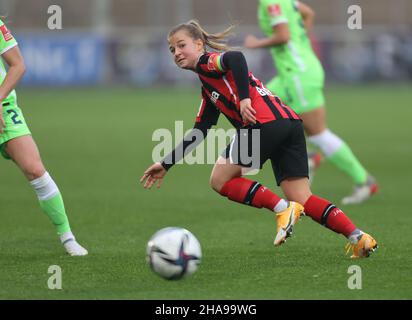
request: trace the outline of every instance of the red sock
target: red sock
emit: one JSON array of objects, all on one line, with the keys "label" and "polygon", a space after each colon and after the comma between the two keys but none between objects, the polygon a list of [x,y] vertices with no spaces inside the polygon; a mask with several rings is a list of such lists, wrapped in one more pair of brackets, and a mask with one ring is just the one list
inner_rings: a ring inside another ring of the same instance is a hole
[{"label": "red sock", "polygon": [[241,203],[253,206],[253,207],[260,208],[264,207],[272,211],[281,198],[272,192],[267,188],[263,186],[257,182],[239,177],[241,178],[235,178],[225,183],[220,192],[224,196],[228,197],[230,200]]},{"label": "red sock", "polygon": [[319,223],[336,232],[344,235],[347,237],[357,228],[348,217],[338,208],[328,201],[319,197],[312,195],[306,202],[304,206],[306,215],[310,216],[314,220]]}]

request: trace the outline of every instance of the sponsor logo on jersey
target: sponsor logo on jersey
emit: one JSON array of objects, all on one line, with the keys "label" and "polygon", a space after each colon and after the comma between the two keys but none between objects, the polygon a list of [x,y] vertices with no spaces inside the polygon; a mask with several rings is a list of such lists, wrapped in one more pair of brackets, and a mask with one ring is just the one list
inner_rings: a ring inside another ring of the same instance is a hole
[{"label": "sponsor logo on jersey", "polygon": [[220,94],[215,91],[213,91],[210,98],[211,98],[211,99],[215,104],[219,98]]},{"label": "sponsor logo on jersey", "polygon": [[261,96],[269,96],[274,97],[274,96],[269,89],[265,88],[262,84],[262,88],[258,87],[256,87],[256,89]]},{"label": "sponsor logo on jersey", "polygon": [[277,17],[281,15],[282,14],[280,5],[278,4],[273,4],[268,6],[268,10],[269,14],[273,17]]},{"label": "sponsor logo on jersey", "polygon": [[13,37],[10,32],[7,28],[6,25],[3,24],[0,28],[2,34],[5,40],[5,41],[9,41],[9,40],[13,39]]}]

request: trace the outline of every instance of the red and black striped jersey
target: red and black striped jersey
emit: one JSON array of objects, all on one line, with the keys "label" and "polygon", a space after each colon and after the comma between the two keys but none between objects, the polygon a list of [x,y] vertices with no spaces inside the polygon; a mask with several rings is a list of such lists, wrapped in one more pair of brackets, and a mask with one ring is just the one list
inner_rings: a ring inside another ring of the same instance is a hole
[{"label": "red and black striped jersey", "polygon": [[[212,52],[203,54],[199,59],[195,71],[199,76],[202,86],[202,102],[196,119],[196,123],[205,122],[211,125],[216,124],[220,113],[224,114],[234,127],[239,128],[249,124],[243,122],[240,112],[240,101],[232,70],[228,69],[224,64],[223,59],[225,53]],[[248,74],[249,86],[249,95],[252,106],[256,112],[255,116],[257,121],[261,124],[279,119],[292,119],[299,120],[298,115],[289,107],[282,102],[280,98],[271,93],[250,71]]]}]

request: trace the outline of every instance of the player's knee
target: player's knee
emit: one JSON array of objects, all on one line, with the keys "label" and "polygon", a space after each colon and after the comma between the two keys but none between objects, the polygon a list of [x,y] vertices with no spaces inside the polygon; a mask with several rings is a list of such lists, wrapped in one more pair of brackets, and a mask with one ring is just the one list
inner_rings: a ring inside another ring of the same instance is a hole
[{"label": "player's knee", "polygon": [[311,195],[312,195],[311,192],[301,192],[297,191],[299,192],[292,192],[288,193],[287,197],[289,201],[292,201],[297,202],[303,205],[304,205]]},{"label": "player's knee", "polygon": [[209,184],[212,189],[219,193],[221,189],[221,187],[219,183],[218,184],[218,179],[213,175],[211,175],[209,180]]},{"label": "player's knee", "polygon": [[40,163],[34,163],[24,168],[24,173],[26,177],[27,177],[29,181],[34,180],[43,176],[45,172],[45,170],[42,164]]},{"label": "player's knee", "polygon": [[216,191],[218,193],[220,193],[224,185],[227,181],[221,177],[217,176],[219,175],[214,175],[212,174],[210,178],[209,183],[212,189]]}]

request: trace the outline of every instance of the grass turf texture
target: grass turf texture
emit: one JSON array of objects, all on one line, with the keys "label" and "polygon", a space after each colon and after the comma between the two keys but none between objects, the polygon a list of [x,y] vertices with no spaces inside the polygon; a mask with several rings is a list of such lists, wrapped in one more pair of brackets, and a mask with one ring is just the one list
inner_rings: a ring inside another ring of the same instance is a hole
[{"label": "grass turf texture", "polygon": [[[159,128],[174,129],[174,120],[184,120],[186,130],[191,127],[199,104],[198,90],[152,89],[114,89],[38,90],[20,89],[19,102],[40,149],[45,164],[62,191],[72,228],[78,239],[89,251],[89,256],[81,258],[67,257],[46,217],[40,210],[34,193],[11,161],[2,160],[0,174],[1,213],[0,232],[0,299],[411,299],[412,236],[410,232],[412,217],[409,209],[411,172],[410,126],[412,93],[407,86],[345,87],[328,87],[327,94],[329,126],[346,140],[361,160],[376,177],[381,185],[380,193],[368,202],[357,206],[340,206],[360,228],[374,235],[380,244],[379,251],[369,259],[353,261],[344,255],[345,238],[320,226],[307,217],[300,221],[291,240],[279,248],[272,247],[275,225],[273,213],[237,204],[217,195],[207,186],[212,165],[178,165],[170,170],[160,190],[144,190],[137,181],[151,162],[152,149],[157,144],[151,140],[153,131]],[[166,226],[182,226],[193,232],[202,243],[203,259],[198,272],[188,279],[172,282],[161,279],[151,271],[145,261],[145,244],[154,232]],[[351,181],[326,162],[317,173],[313,187],[314,192],[336,203],[351,190]],[[62,290],[50,290],[47,286],[49,265],[59,265],[62,269]],[[362,290],[348,290],[348,267],[355,264],[362,268]],[[253,178],[277,191],[269,164]],[[222,116],[217,127],[229,127]]]}]

